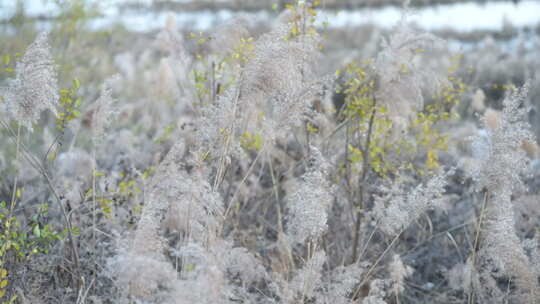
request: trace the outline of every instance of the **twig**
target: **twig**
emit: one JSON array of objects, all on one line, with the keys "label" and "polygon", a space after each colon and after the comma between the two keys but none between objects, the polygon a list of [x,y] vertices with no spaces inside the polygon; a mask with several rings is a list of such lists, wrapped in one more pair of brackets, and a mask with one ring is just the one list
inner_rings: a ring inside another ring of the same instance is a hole
[{"label": "twig", "polygon": [[223,217],[225,218],[227,217],[233,203],[240,190],[240,189],[247,179],[251,173],[263,152],[265,150],[266,144],[262,144],[264,145],[258,153],[256,157],[253,161],[250,167],[246,173],[242,180],[238,185],[238,186],[229,202],[229,203],[225,212],[224,213]]},{"label": "twig", "polygon": [[[488,192],[486,191],[484,195],[484,199],[481,212],[480,214],[480,218],[477,224],[476,231],[474,246],[472,249],[472,266],[475,267],[476,251],[477,251],[480,235],[480,231],[484,216],[485,212],[486,205],[488,200]],[[472,304],[474,298],[473,291],[472,288],[468,294],[468,304]]]},{"label": "twig", "polygon": [[354,294],[353,299],[358,297],[358,295],[362,286],[366,283],[372,272],[375,268],[382,260],[394,244],[399,238],[404,230],[401,230],[394,238],[384,251],[383,253],[379,255],[379,256],[375,262],[364,276],[362,281],[361,282],[358,286]]},{"label": "twig", "polygon": [[373,109],[370,118],[367,132],[367,136],[365,144],[362,150],[362,157],[363,155],[362,164],[362,175],[358,182],[360,187],[360,210],[357,211],[356,216],[355,228],[353,242],[353,246],[352,261],[356,261],[357,257],[357,249],[359,240],[360,228],[362,213],[362,208],[364,204],[367,197],[366,183],[367,173],[370,169],[369,164],[369,152],[371,141],[371,137],[373,129],[373,126],[377,110],[376,108],[377,100],[378,99],[374,98]]}]

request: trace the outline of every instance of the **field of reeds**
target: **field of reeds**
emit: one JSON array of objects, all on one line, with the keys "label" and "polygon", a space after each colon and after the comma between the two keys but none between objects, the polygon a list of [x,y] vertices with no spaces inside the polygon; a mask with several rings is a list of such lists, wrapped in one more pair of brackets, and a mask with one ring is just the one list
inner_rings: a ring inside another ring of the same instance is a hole
[{"label": "field of reeds", "polygon": [[[29,15],[24,1],[18,1],[14,13],[0,21],[0,303],[172,303],[317,303],[328,304],[497,303],[540,304],[540,150],[537,140],[540,130],[540,32],[538,26],[517,27],[508,22],[500,29],[482,29],[466,32],[449,28],[428,31],[414,24],[414,8],[430,1],[400,2],[400,18],[389,27],[365,24],[335,28],[320,15],[337,1],[276,1],[260,21],[252,14],[237,14],[202,31],[185,27],[173,8],[157,30],[134,31],[120,22],[96,27],[104,8],[83,0],[47,1],[54,13]],[[162,11],[166,2],[155,1],[155,10]],[[0,0],[0,12],[10,6]]]}]

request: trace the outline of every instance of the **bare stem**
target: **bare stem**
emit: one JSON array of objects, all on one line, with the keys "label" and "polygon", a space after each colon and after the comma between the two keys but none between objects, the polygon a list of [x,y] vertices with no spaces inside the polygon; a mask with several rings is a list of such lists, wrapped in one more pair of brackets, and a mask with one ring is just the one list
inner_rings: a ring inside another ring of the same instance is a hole
[{"label": "bare stem", "polygon": [[16,166],[17,166],[13,185],[12,196],[10,206],[9,217],[11,217],[14,208],[16,204],[17,194],[16,196],[17,190],[18,179],[19,171],[19,165],[20,143],[20,137],[21,127],[19,123],[17,128],[16,143],[16,147],[15,162]]},{"label": "bare stem", "polygon": [[364,146],[361,150],[363,158],[362,161],[362,175],[359,181],[360,193],[359,206],[359,210],[357,210],[356,215],[353,242],[352,262],[356,261],[358,256],[358,246],[360,234],[360,228],[362,216],[362,210],[368,195],[367,192],[366,181],[368,174],[367,174],[370,169],[369,161],[369,151],[371,142],[371,138],[373,131],[373,126],[377,110],[376,107],[377,101],[374,97],[373,109],[369,121],[366,141]]},{"label": "bare stem", "polygon": [[[484,196],[484,200],[483,202],[479,220],[476,227],[476,232],[474,246],[472,249],[472,265],[474,268],[476,256],[476,252],[478,247],[480,236],[481,229],[484,217],[486,205],[488,200],[488,193],[487,190]],[[468,295],[468,303],[470,304],[474,302],[474,295],[472,289],[471,290]]]}]

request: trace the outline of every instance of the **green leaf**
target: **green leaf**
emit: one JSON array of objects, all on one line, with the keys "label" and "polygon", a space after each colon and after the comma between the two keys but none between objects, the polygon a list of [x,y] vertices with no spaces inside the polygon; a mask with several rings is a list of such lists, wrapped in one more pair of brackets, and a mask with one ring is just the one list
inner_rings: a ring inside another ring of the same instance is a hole
[{"label": "green leaf", "polygon": [[33,233],[36,237],[40,237],[41,235],[41,231],[39,225],[35,225],[33,229]]},{"label": "green leaf", "polygon": [[73,235],[77,235],[76,236],[80,234],[80,229],[77,227],[73,227],[71,231]]},{"label": "green leaf", "polygon": [[73,86],[75,91],[79,89],[80,87],[80,81],[76,78],[74,78],[73,81]]}]

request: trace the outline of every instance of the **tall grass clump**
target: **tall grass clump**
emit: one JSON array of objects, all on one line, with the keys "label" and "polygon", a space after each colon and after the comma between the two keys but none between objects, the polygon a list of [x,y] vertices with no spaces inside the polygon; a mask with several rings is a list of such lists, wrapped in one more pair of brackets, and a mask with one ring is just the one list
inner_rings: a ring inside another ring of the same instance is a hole
[{"label": "tall grass clump", "polygon": [[3,92],[4,102],[11,119],[21,124],[31,131],[43,111],[49,110],[55,114],[58,113],[56,109],[59,97],[58,91],[57,78],[48,40],[47,33],[40,33],[36,39],[27,49],[21,59],[17,61],[15,78],[8,81],[7,86],[3,88]]},{"label": "tall grass clump", "polygon": [[[516,233],[512,196],[521,192],[525,191],[522,176],[527,170],[529,160],[525,151],[519,148],[525,143],[536,141],[525,118],[529,110],[523,103],[528,90],[528,83],[521,88],[511,90],[504,99],[502,114],[495,128],[486,128],[486,134],[474,139],[476,148],[482,150],[478,160],[478,167],[472,172],[478,188],[484,191],[483,220],[486,227],[478,255],[480,266],[477,266],[479,285],[476,287],[484,301],[500,301],[500,297],[506,297],[505,292],[497,287],[496,278],[505,277],[515,282],[516,286],[516,293],[508,295],[518,298],[521,303],[535,303],[540,297],[538,279],[530,260],[526,254],[522,244]],[[472,261],[475,262],[475,254]]]}]

